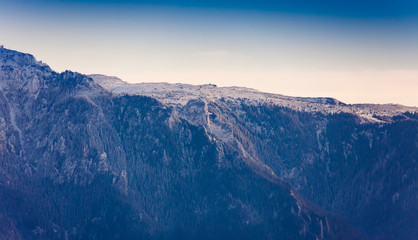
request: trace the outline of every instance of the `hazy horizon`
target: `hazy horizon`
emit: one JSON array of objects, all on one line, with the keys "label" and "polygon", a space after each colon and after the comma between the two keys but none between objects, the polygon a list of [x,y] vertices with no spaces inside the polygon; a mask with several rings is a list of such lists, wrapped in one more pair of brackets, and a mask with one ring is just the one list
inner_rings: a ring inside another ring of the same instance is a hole
[{"label": "hazy horizon", "polygon": [[88,74],[101,74],[118,77],[128,82],[159,82],[199,84],[213,83],[219,86],[239,86],[253,88],[262,91],[294,96],[313,97],[332,97],[347,103],[395,103],[418,107],[418,4],[412,1],[404,0],[395,3],[387,1],[342,1],[339,6],[331,1],[321,6],[304,1],[202,1],[198,3],[191,1],[137,1],[133,0],[117,1],[80,1],[72,0],[58,1],[44,0],[30,1],[20,0],[11,2],[0,0],[0,29],[2,33],[0,41],[7,48],[29,53],[58,71],[70,70]]}]

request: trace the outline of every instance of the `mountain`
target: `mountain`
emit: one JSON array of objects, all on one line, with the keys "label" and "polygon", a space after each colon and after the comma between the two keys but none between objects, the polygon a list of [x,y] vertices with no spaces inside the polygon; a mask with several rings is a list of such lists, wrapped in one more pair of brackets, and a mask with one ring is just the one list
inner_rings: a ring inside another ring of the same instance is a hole
[{"label": "mountain", "polygon": [[117,78],[100,75],[85,75],[68,71],[59,74],[29,54],[0,48],[0,175],[0,239],[370,239],[414,239],[418,236],[417,205],[418,109],[399,105],[348,105],[331,98],[300,98],[264,93],[251,89],[235,87],[221,88],[211,85],[198,86],[182,84],[154,83],[129,84]]},{"label": "mountain", "polygon": [[364,104],[348,105],[331,98],[303,98],[264,93],[251,89],[237,87],[219,88],[214,85],[195,86],[184,84],[150,83],[128,84],[120,80],[105,83],[104,78],[92,77],[99,84],[117,96],[146,96],[156,99],[164,105],[174,108],[182,118],[197,126],[203,126],[213,139],[226,143],[252,160],[256,165],[261,164],[265,170],[260,173],[266,175],[272,174],[288,182],[311,201],[328,211],[341,217],[353,225],[363,230],[369,237],[377,239],[415,239],[418,235],[418,193],[417,189],[418,129],[418,119],[417,108],[398,105],[380,105]]}]

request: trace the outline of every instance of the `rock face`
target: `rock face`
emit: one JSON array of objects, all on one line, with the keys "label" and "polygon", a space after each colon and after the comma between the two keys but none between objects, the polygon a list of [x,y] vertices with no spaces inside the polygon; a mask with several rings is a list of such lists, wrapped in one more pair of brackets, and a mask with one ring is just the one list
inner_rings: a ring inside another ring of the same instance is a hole
[{"label": "rock face", "polygon": [[99,75],[88,76],[72,72],[56,73],[30,55],[2,48],[0,56],[0,239],[368,239],[417,239],[417,201],[418,117],[416,108],[393,105],[347,105],[331,98],[296,98],[263,93],[243,88],[219,88],[213,85],[195,86],[181,84],[149,83],[130,85],[116,78]]}]

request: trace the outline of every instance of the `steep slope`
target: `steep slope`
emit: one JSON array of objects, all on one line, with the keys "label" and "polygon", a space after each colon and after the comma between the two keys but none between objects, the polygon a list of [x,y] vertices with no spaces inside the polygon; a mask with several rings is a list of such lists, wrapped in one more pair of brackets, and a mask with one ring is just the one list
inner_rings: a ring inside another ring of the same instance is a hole
[{"label": "steep slope", "polygon": [[339,218],[328,214],[304,198],[273,172],[272,168],[254,154],[253,150],[247,148],[245,138],[230,132],[238,119],[229,105],[225,104],[217,106],[217,111],[223,111],[216,117],[207,103],[199,98],[190,99],[181,109],[146,96],[116,94],[103,88],[87,76],[72,72],[56,73],[30,55],[1,48],[0,53],[0,189],[0,239],[225,239],[229,238],[264,239],[362,239],[363,235]]},{"label": "steep slope", "polygon": [[395,105],[348,105],[331,98],[299,98],[259,92],[255,90],[235,87],[229,88],[219,88],[213,85],[196,86],[184,84],[150,83],[129,84],[118,81],[107,81],[107,85],[102,84],[104,77],[98,79],[93,76],[94,80],[118,96],[127,94],[131,96],[141,95],[154,98],[178,112],[178,116],[197,126],[203,126],[211,138],[224,143],[242,153],[244,161],[257,173],[269,179],[278,177],[290,181],[295,188],[314,202],[357,226],[374,238],[381,239],[415,239],[418,235],[418,192],[417,188],[418,128],[417,108]]}]

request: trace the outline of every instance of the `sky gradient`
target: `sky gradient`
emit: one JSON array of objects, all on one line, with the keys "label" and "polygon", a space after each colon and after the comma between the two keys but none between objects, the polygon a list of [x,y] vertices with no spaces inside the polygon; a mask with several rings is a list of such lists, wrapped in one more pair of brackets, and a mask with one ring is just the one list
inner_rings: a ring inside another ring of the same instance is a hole
[{"label": "sky gradient", "polygon": [[329,1],[247,1],[137,1],[133,0],[117,1],[35,0],[31,1],[19,0],[10,1],[0,0],[0,41],[5,47],[33,54],[57,71],[72,70],[87,74],[98,73],[116,76],[128,82],[179,82],[197,84],[213,83],[222,86],[243,86],[292,96],[333,97],[347,103],[398,103],[418,107],[418,1],[360,1],[354,0]]}]

